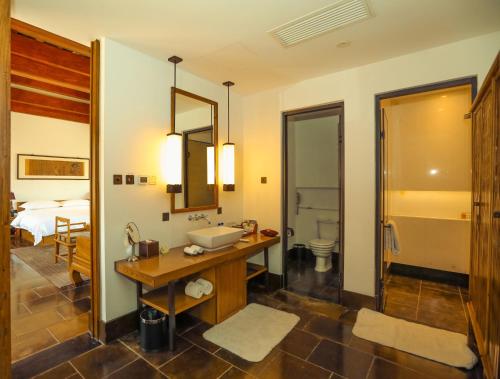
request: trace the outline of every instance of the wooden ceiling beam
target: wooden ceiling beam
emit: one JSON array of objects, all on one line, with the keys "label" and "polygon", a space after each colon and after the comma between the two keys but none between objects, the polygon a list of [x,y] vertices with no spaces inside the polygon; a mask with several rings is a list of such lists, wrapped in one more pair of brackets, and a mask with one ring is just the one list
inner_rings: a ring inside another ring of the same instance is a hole
[{"label": "wooden ceiling beam", "polygon": [[90,77],[43,63],[35,61],[25,57],[13,53],[11,56],[11,74],[12,74],[35,80],[84,92],[90,92]]},{"label": "wooden ceiling beam", "polygon": [[11,34],[11,52],[18,55],[31,59],[35,61],[51,65],[57,67],[76,72],[83,75],[90,76],[90,59],[89,57],[77,54],[71,52],[17,33],[13,31]]},{"label": "wooden ceiling beam", "polygon": [[85,56],[90,57],[90,47],[84,45],[79,43],[57,35],[37,27],[15,19],[11,19],[11,29],[22,34],[29,36],[36,39],[40,41],[46,42],[59,47]]},{"label": "wooden ceiling beam", "polygon": [[11,88],[11,97],[12,101],[21,102],[21,103],[30,104],[46,108],[61,110],[68,112],[89,115],[89,104],[81,102],[51,96],[17,88]]},{"label": "wooden ceiling beam", "polygon": [[89,115],[86,115],[77,113],[67,112],[62,110],[47,108],[31,104],[28,104],[15,101],[11,101],[11,111],[39,116],[59,119],[76,122],[82,123],[89,124]]},{"label": "wooden ceiling beam", "polygon": [[69,88],[56,85],[21,76],[12,74],[11,77],[11,84],[23,86],[45,91],[78,99],[88,101],[90,101],[90,94],[87,92],[80,91]]}]

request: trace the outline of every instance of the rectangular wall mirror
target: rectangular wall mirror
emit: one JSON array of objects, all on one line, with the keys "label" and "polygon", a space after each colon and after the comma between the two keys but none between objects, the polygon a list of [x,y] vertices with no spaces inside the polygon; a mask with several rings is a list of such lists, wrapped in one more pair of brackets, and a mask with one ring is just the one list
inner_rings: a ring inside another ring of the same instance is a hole
[{"label": "rectangular wall mirror", "polygon": [[218,208],[218,197],[217,174],[218,170],[216,149],[218,130],[218,103],[195,94],[176,88],[171,89],[171,120],[172,130],[182,135],[182,167],[183,173],[181,193],[171,194],[171,212],[176,213],[200,210],[214,209]]}]

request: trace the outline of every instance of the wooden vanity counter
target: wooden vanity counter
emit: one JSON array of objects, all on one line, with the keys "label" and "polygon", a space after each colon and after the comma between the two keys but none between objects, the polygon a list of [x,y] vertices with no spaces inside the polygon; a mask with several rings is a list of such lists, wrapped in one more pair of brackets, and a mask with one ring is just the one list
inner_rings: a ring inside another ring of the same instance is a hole
[{"label": "wooden vanity counter", "polygon": [[[137,301],[138,313],[142,308],[143,304],[153,307],[168,315],[169,323],[169,346],[172,351],[175,347],[175,315],[184,311],[191,310],[195,316],[210,324],[219,323],[246,306],[246,281],[260,274],[266,274],[266,286],[268,282],[268,248],[280,242],[280,237],[268,237],[258,234],[243,237],[250,242],[238,242],[234,246],[196,256],[184,255],[183,246],[170,249],[168,254],[139,260],[135,262],[124,260],[115,261],[115,271],[137,283]],[[214,287],[213,293],[199,299],[195,299],[184,294],[185,281],[197,278],[198,276],[210,281]],[[248,258],[264,251],[265,266],[246,263]],[[143,294],[143,285],[148,286],[151,290]]]},{"label": "wooden vanity counter", "polygon": [[170,281],[183,278],[190,275],[221,264],[228,261],[244,257],[249,257],[256,254],[273,245],[279,243],[281,237],[268,237],[258,234],[243,237],[251,242],[239,242],[232,247],[227,248],[213,252],[206,252],[201,255],[191,257],[184,254],[183,250],[184,246],[170,249],[169,254],[139,260],[135,262],[129,262],[126,260],[115,261],[115,270],[119,273],[129,278],[154,288],[166,285]]}]

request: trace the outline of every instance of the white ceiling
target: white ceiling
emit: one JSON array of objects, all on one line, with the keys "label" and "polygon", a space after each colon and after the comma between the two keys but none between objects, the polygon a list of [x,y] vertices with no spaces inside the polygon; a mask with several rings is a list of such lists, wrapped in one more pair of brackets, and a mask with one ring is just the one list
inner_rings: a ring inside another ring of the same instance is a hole
[{"label": "white ceiling", "polygon": [[[292,83],[331,72],[366,64],[423,49],[500,30],[500,0],[367,0],[374,17],[288,48],[283,47],[266,32],[287,22],[335,2],[336,0],[134,0],[13,0],[13,17],[86,44],[91,40],[103,36],[109,37],[142,51],[165,60],[173,54],[183,57],[182,68],[218,83],[228,80],[236,81],[235,92],[246,94]],[[341,41],[351,41],[351,46],[344,48],[335,47]]]}]

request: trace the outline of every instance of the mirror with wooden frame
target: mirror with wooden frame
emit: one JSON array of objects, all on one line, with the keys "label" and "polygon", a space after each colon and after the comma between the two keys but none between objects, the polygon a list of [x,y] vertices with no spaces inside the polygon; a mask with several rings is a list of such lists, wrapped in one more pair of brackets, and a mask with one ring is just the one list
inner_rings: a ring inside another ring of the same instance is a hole
[{"label": "mirror with wooden frame", "polygon": [[218,170],[216,149],[218,132],[218,103],[214,101],[177,88],[171,88],[171,131],[182,135],[182,167],[183,173],[181,193],[171,194],[171,212],[175,213],[214,209],[218,208],[218,193],[217,178]]}]

